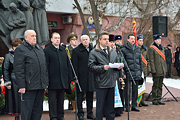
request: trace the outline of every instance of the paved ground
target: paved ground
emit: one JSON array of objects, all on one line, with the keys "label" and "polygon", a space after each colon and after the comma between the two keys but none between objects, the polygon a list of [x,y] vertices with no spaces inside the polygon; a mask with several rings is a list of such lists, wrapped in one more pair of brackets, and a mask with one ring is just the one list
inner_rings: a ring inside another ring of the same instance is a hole
[{"label": "paved ground", "polygon": [[[172,93],[179,101],[179,102],[174,101],[174,99],[169,93],[166,95],[167,91],[166,88],[163,87],[163,95],[165,95],[165,96],[162,100],[166,102],[166,105],[158,106],[156,106],[152,105],[150,101],[145,101],[150,105],[147,107],[140,107],[140,112],[133,112],[131,111],[129,115],[129,120],[180,120],[180,79],[178,78],[174,79],[165,79],[164,82],[165,84]],[[146,96],[145,94],[146,98],[151,91],[152,85],[152,78],[150,77],[148,79],[147,77],[146,91]],[[65,119],[68,120],[75,120],[75,114],[70,110],[65,110]],[[116,117],[115,120],[128,120],[128,113],[126,112],[123,113],[121,117]],[[8,115],[1,115],[0,118],[0,120],[14,120],[14,117],[12,117]],[[49,120],[48,112],[44,112],[41,120]],[[95,107],[93,110],[95,114]],[[86,115],[85,116],[86,118]]]}]

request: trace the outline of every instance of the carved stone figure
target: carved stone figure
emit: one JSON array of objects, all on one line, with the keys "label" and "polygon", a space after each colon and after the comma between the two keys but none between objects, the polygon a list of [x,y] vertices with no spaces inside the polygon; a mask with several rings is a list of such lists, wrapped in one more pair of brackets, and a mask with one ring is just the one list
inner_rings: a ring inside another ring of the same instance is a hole
[{"label": "carved stone figure", "polygon": [[34,30],[36,31],[37,35],[37,43],[41,45],[44,45],[48,43],[49,39],[49,34],[47,20],[45,8],[45,4],[46,0],[33,0],[31,6],[32,8],[33,6],[33,10],[34,26]]},{"label": "carved stone figure", "polygon": [[24,14],[26,18],[26,24],[27,22],[26,29],[26,30],[30,29],[34,29],[34,23],[32,14],[30,10],[30,1],[28,0],[18,0],[18,2],[20,6],[20,8]]},{"label": "carved stone figure", "polygon": [[24,13],[18,9],[15,3],[10,3],[10,6],[9,7],[11,11],[10,15],[8,19],[8,24],[11,28],[12,27],[10,34],[10,38],[11,40],[17,38],[23,38],[24,30],[25,32],[26,23],[26,19]]}]

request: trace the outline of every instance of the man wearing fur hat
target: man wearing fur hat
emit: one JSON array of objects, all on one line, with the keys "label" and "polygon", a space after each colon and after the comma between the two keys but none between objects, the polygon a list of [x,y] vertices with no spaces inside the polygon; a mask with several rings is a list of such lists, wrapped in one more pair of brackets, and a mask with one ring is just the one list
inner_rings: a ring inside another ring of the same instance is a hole
[{"label": "man wearing fur hat", "polygon": [[76,35],[73,31],[72,33],[70,33],[67,39],[67,43],[71,44],[67,47],[67,48],[70,59],[71,58],[72,52],[73,49],[77,47],[77,38],[78,40],[77,33]]},{"label": "man wearing fur hat", "polygon": [[167,70],[165,58],[165,52],[163,46],[162,47],[161,42],[162,36],[159,34],[155,35],[153,35],[153,38],[154,42],[150,47],[148,51],[149,62],[148,66],[148,70],[152,75],[153,79],[152,94],[152,104],[155,105],[165,105],[165,103],[161,102],[162,90],[163,79],[166,74]]},{"label": "man wearing fur hat", "polygon": [[115,50],[116,50],[115,42],[114,35],[110,34],[109,37],[109,47],[110,47]]},{"label": "man wearing fur hat", "polygon": [[[141,55],[143,66],[144,80],[146,80],[146,76],[148,75],[147,66],[147,47],[143,45],[143,36],[144,35],[140,34],[138,35],[137,36],[137,45],[140,47]],[[148,104],[144,103],[144,93],[142,96],[142,99],[139,105],[139,107],[146,106],[148,106]]]}]

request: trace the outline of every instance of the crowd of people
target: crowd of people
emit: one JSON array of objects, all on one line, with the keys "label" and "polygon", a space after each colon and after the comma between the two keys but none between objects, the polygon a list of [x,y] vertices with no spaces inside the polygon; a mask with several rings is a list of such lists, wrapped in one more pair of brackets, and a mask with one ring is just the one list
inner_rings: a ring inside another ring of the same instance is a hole
[{"label": "crowd of people", "polygon": [[[94,46],[90,43],[90,39],[88,35],[81,35],[80,40],[81,44],[77,44],[78,36],[74,33],[70,34],[67,39],[69,46],[61,45],[61,37],[59,33],[55,32],[51,34],[51,44],[44,49],[37,44],[36,33],[34,30],[27,30],[24,34],[24,40],[18,39],[12,39],[12,47],[6,55],[2,67],[4,84],[6,88],[5,101],[6,99],[6,112],[9,114],[15,114],[17,120],[19,120],[20,114],[22,120],[40,120],[43,110],[44,91],[48,88],[48,94],[49,112],[50,120],[64,120],[64,96],[65,92],[71,95],[70,84],[73,80],[76,83],[77,97],[78,120],[83,120],[87,117],[87,119],[100,120],[104,117],[108,120],[114,120],[116,116],[121,116],[123,111],[128,112],[132,111],[141,112],[137,107],[150,106],[144,102],[144,95],[142,95],[142,99],[139,105],[137,104],[138,92],[138,85],[142,85],[146,81],[146,77],[151,73],[153,78],[152,95],[152,105],[165,105],[165,103],[161,101],[162,91],[162,85],[164,77],[171,77],[171,66],[172,62],[171,45],[169,45],[165,49],[161,44],[162,35],[153,35],[154,42],[149,48],[143,45],[143,35],[137,35],[137,45],[135,42],[135,36],[132,34],[128,34],[127,43],[122,44],[122,36],[109,34],[108,32],[102,32],[98,38],[98,43]],[[176,67],[179,77],[180,75],[180,67],[179,47],[177,47],[175,55],[175,62],[174,66]],[[118,89],[122,105],[121,107],[115,107],[115,85]],[[87,116],[85,117],[82,105],[85,93],[87,109]],[[94,92],[96,95],[96,115],[93,114],[93,106]],[[109,63],[122,63],[115,67],[112,67]],[[132,101],[130,104],[130,98],[132,92]]]}]

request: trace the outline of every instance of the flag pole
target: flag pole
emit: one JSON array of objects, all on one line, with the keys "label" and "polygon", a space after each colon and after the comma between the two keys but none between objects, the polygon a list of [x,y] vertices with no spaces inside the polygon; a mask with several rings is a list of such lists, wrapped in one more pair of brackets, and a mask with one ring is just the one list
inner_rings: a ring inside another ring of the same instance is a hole
[{"label": "flag pole", "polygon": [[135,43],[137,46],[137,42],[136,29],[136,22],[134,17],[134,13],[133,16],[133,22],[132,20],[133,27],[133,33],[135,37]]}]

